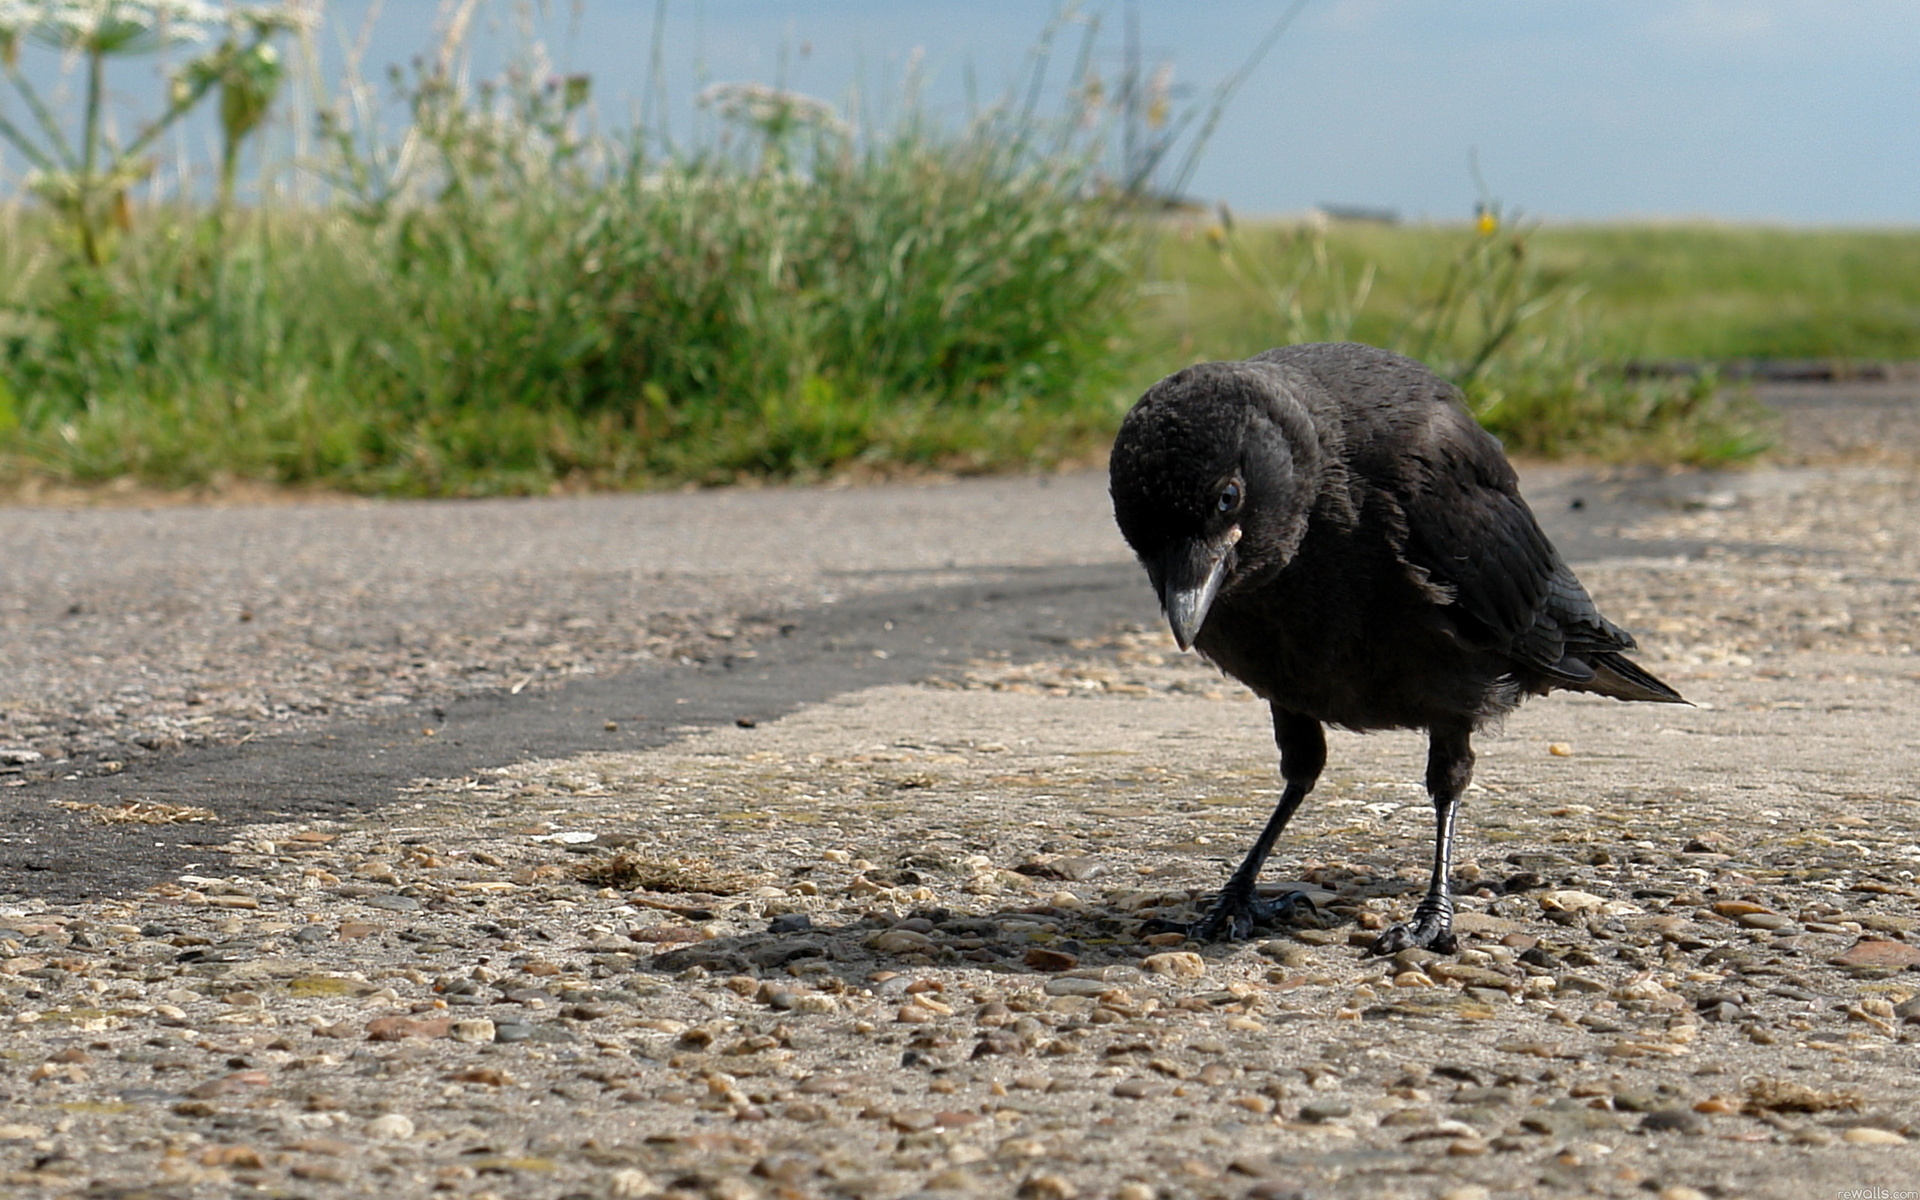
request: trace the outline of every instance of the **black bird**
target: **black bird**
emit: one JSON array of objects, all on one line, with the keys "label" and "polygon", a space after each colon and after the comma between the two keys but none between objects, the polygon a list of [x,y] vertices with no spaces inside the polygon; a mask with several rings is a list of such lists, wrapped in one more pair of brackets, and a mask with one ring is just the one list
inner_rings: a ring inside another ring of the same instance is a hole
[{"label": "black bird", "polygon": [[1424,729],[1430,738],[1426,782],[1438,821],[1431,883],[1412,920],[1386,930],[1371,946],[1380,955],[1411,947],[1452,949],[1452,903],[1447,890],[1456,807],[1473,771],[1472,733],[1531,696],[1562,688],[1639,701],[1686,702],[1674,689],[1623,657],[1635,640],[1602,614],[1538,526],[1498,442],[1475,422],[1453,387],[1418,362],[1361,344],[1314,344],[1272,350],[1245,361],[1200,364],[1161,380],[1134,405],[1119,432],[1109,464],[1116,523],[1148,572],[1179,647],[1195,649],[1269,702],[1285,785],[1275,812],[1211,910],[1188,931],[1200,939],[1241,938],[1297,900],[1261,901],[1256,878],[1277,837],[1315,783],[1325,761],[1324,723],[1355,730]]}]

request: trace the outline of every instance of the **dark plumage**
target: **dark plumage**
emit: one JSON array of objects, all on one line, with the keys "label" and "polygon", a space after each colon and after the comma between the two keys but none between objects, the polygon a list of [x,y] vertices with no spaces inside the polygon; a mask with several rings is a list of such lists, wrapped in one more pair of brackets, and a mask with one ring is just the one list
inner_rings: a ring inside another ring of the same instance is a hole
[{"label": "dark plumage", "polygon": [[1499,444],[1474,421],[1452,387],[1416,361],[1357,344],[1292,346],[1246,360],[1197,365],[1158,382],[1129,412],[1112,451],[1110,481],[1117,523],[1147,571],[1180,646],[1194,648],[1269,702],[1286,788],[1263,834],[1194,933],[1204,938],[1242,937],[1279,907],[1256,900],[1255,884],[1263,859],[1325,764],[1324,722],[1355,730],[1425,729],[1431,738],[1426,783],[1436,808],[1437,830],[1432,883],[1412,922],[1389,929],[1373,944],[1376,952],[1451,945],[1452,906],[1446,890],[1455,804],[1472,775],[1471,733],[1531,696],[1562,688],[1630,700],[1684,702],[1674,690],[1624,657],[1634,639],[1603,616],[1536,523]]}]

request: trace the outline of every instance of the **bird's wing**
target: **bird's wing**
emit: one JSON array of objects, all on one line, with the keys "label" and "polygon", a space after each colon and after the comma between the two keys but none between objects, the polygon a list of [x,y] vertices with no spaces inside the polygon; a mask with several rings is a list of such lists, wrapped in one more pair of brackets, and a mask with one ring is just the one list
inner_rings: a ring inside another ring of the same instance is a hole
[{"label": "bird's wing", "polygon": [[1543,532],[1519,493],[1517,478],[1497,444],[1464,411],[1449,405],[1436,409],[1427,436],[1416,439],[1418,451],[1399,460],[1391,490],[1403,513],[1406,533],[1402,552],[1410,568],[1477,628],[1462,631],[1484,637],[1491,647],[1542,671],[1577,682],[1591,677],[1591,669],[1575,655],[1592,651],[1632,649],[1631,637],[1606,620]]}]

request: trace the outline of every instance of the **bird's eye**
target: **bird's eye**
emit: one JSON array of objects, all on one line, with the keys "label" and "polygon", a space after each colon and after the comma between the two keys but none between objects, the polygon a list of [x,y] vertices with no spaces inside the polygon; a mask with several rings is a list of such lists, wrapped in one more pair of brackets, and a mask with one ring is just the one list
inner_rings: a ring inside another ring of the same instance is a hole
[{"label": "bird's eye", "polygon": [[1217,504],[1218,511],[1223,514],[1232,512],[1239,507],[1242,498],[1241,487],[1237,482],[1229,482],[1220,494]]}]

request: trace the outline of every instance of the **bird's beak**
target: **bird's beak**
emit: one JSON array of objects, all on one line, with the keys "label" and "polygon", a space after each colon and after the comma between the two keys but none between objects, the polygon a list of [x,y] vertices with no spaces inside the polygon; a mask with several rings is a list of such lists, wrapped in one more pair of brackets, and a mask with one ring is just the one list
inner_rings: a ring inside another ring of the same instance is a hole
[{"label": "bird's beak", "polygon": [[1240,538],[1240,528],[1234,525],[1219,540],[1184,543],[1173,548],[1163,561],[1161,601],[1173,635],[1181,651],[1190,649],[1217,595],[1227,573],[1229,553]]}]

